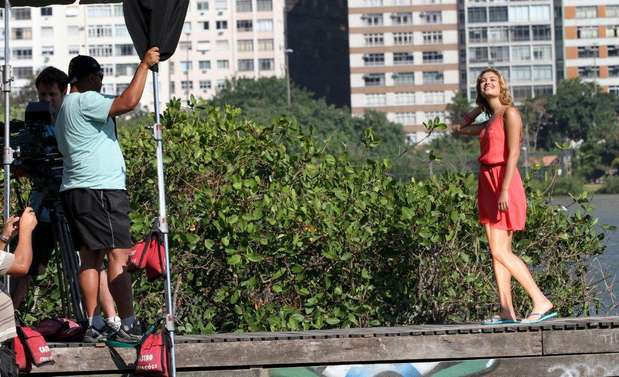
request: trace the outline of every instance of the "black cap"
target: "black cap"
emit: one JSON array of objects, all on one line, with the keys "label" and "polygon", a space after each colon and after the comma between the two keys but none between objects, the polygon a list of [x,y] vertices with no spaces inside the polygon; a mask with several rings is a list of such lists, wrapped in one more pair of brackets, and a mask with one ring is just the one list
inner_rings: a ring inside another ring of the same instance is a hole
[{"label": "black cap", "polygon": [[90,56],[82,55],[78,55],[71,59],[69,66],[68,73],[69,79],[69,83],[75,83],[80,79],[88,75],[93,73],[97,74],[102,73],[101,66],[95,59]]}]

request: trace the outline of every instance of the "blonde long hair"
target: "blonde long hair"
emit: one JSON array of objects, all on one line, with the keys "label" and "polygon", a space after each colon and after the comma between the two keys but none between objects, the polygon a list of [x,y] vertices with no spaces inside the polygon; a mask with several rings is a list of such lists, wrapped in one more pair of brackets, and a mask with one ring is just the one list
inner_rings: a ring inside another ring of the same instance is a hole
[{"label": "blonde long hair", "polygon": [[476,87],[477,95],[476,100],[476,104],[485,112],[490,114],[490,107],[488,101],[482,96],[481,85],[481,79],[484,74],[488,72],[492,72],[498,76],[500,89],[499,100],[503,105],[509,106],[513,105],[513,101],[509,89],[507,82],[504,77],[499,71],[494,68],[485,68],[479,75],[477,79]]}]

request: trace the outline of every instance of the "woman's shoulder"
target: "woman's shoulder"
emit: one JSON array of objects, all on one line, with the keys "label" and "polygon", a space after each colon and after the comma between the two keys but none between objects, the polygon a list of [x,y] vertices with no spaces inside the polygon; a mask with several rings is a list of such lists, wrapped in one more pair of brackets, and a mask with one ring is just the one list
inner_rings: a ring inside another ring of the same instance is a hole
[{"label": "woman's shoulder", "polygon": [[515,106],[509,105],[507,106],[506,106],[503,112],[504,116],[507,117],[511,117],[520,116],[520,112],[519,111]]}]

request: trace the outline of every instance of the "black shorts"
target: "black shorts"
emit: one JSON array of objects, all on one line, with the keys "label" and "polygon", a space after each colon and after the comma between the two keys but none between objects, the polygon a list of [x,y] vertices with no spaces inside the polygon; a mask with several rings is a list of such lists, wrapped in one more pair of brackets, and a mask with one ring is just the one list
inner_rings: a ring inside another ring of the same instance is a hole
[{"label": "black shorts", "polygon": [[56,242],[52,224],[48,222],[39,221],[32,234],[32,246],[33,250],[32,263],[27,275],[36,276],[43,272],[45,267],[48,265],[52,252],[56,246]]},{"label": "black shorts", "polygon": [[130,233],[129,207],[129,199],[126,190],[106,190],[79,188],[62,192],[62,202],[66,217],[71,229],[71,233],[75,247],[78,251],[84,246],[91,250],[99,250],[119,248],[129,248],[133,246]]}]

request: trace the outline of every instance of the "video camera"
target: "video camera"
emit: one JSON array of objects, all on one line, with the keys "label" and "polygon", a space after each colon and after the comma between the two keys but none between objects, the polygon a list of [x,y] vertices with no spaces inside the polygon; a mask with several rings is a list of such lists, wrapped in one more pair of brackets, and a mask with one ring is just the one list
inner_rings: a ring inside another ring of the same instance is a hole
[{"label": "video camera", "polygon": [[[29,102],[26,108],[25,120],[11,120],[11,145],[14,150],[14,160],[12,170],[14,177],[29,177],[35,186],[42,185],[59,188],[62,176],[62,156],[58,150],[54,130],[51,104],[47,102]],[[4,128],[4,123],[0,123]]]}]

